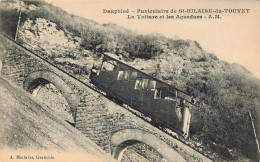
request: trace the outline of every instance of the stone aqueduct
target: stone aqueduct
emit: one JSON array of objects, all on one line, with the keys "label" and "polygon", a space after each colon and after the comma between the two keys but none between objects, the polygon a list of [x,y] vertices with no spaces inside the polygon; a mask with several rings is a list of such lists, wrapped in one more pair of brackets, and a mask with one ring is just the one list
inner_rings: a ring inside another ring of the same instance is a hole
[{"label": "stone aqueduct", "polygon": [[75,123],[75,127],[107,152],[110,152],[113,157],[117,159],[124,151],[127,147],[137,143],[143,143],[151,147],[164,157],[168,161],[211,161],[199,153],[163,132],[140,119],[128,111],[112,102],[88,87],[83,83],[70,76],[49,63],[38,57],[29,51],[4,36],[0,35],[2,42],[2,46],[4,50],[0,52],[0,69],[1,75],[10,81],[23,88],[31,93],[40,85],[48,83],[52,83],[60,91],[67,101],[73,114]]}]

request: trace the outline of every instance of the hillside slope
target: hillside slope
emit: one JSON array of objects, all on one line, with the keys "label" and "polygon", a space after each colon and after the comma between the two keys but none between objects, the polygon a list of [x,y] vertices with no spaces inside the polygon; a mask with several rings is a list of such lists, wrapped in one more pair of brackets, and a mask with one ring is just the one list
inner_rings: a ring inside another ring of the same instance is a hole
[{"label": "hillside slope", "polygon": [[[240,65],[228,63],[220,60],[213,54],[204,51],[198,42],[189,40],[174,40],[157,34],[149,35],[140,35],[116,25],[110,24],[106,24],[102,25],[90,20],[71,15],[60,9],[43,2],[37,2],[25,1],[23,4],[23,9],[18,36],[18,41],[44,57],[49,59],[64,69],[82,78],[86,78],[94,62],[98,63],[102,52],[108,52],[112,53],[126,61],[131,65],[171,84],[187,92],[196,97],[198,102],[192,109],[191,134],[191,138],[204,144],[231,160],[236,160],[237,156],[236,151],[240,152],[254,160],[258,158],[250,119],[247,114],[249,110],[252,114],[255,122],[258,139],[260,139],[260,125],[259,121],[260,111],[260,81],[253,76],[250,72]],[[14,36],[18,14],[16,9],[18,5],[14,2],[11,6],[0,9],[1,21],[9,23],[2,23],[1,28],[7,35]],[[12,18],[13,22],[7,21]]]},{"label": "hillside slope", "polygon": [[[2,153],[7,149],[13,149],[18,151],[13,153],[16,154],[25,150],[37,150],[42,156],[48,154],[53,156],[57,161],[61,160],[63,161],[68,159],[63,158],[64,154],[76,154],[88,159],[87,161],[97,160],[102,161],[113,161],[113,159],[100,148],[95,143],[88,139],[78,131],[63,120],[60,115],[55,115],[56,112],[35,99],[31,98],[27,92],[13,85],[3,78],[0,77],[0,116],[0,120],[1,124],[0,129],[0,148]],[[5,156],[4,155],[0,157],[0,161],[4,160]],[[28,156],[36,153],[32,152],[30,153],[26,153]],[[45,152],[49,150],[54,150],[51,152]]]}]

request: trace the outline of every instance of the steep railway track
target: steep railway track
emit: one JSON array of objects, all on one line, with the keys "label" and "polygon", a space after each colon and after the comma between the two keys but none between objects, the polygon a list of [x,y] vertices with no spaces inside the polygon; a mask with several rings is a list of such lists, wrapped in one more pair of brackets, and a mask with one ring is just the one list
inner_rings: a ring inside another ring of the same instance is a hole
[{"label": "steep railway track", "polygon": [[[79,82],[85,86],[96,92],[110,100],[114,101],[116,104],[122,107],[123,107],[132,113],[136,116],[149,123],[155,127],[159,129],[168,135],[184,144],[185,145],[195,150],[199,153],[203,155],[209,159],[213,161],[216,161],[217,159],[210,157],[208,153],[205,153],[209,151],[208,150],[204,151],[201,151],[202,147],[194,147],[192,144],[188,143],[184,137],[178,136],[178,135],[168,131],[167,128],[166,128],[162,126],[154,125],[154,123],[151,123],[151,120],[143,114],[124,104],[122,105],[116,102],[112,99],[106,96],[106,94],[104,91],[100,90],[94,85],[90,83],[90,79],[88,78],[83,78],[88,81],[83,81],[79,78],[77,78],[77,77],[58,66],[53,63],[52,60],[43,57],[37,54],[33,51],[30,49],[29,49],[13,39],[8,36],[4,34],[0,33],[3,36],[9,40],[13,43],[26,51],[28,51],[33,55],[38,58],[42,61],[53,67],[72,78]],[[227,159],[219,155],[218,159],[219,161],[219,157],[221,160],[225,160]]]}]

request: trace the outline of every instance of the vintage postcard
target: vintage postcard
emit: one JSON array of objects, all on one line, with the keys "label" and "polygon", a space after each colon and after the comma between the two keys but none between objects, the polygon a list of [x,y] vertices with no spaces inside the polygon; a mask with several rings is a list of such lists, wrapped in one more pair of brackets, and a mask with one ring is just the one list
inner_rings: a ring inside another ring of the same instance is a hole
[{"label": "vintage postcard", "polygon": [[0,0],[0,162],[65,162],[120,161],[124,162],[173,161],[259,161],[260,153],[259,143],[260,135],[260,45],[260,0],[164,0],[160,1],[152,0],[139,1],[135,0]]}]

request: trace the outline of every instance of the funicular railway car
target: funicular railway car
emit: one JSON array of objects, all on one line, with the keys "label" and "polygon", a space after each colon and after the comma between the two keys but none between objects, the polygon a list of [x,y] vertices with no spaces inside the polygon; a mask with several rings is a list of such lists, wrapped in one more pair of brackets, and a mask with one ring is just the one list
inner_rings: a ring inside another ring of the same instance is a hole
[{"label": "funicular railway car", "polygon": [[105,91],[108,96],[120,102],[124,103],[128,105],[132,108],[142,113],[146,116],[151,118],[155,122],[168,128],[185,137],[189,136],[189,130],[191,114],[189,108],[189,104],[193,104],[194,98],[190,96],[186,93],[168,84],[153,77],[130,66],[106,54],[103,54],[103,59],[100,68],[93,66],[90,77],[92,83],[96,86],[103,91]]}]

